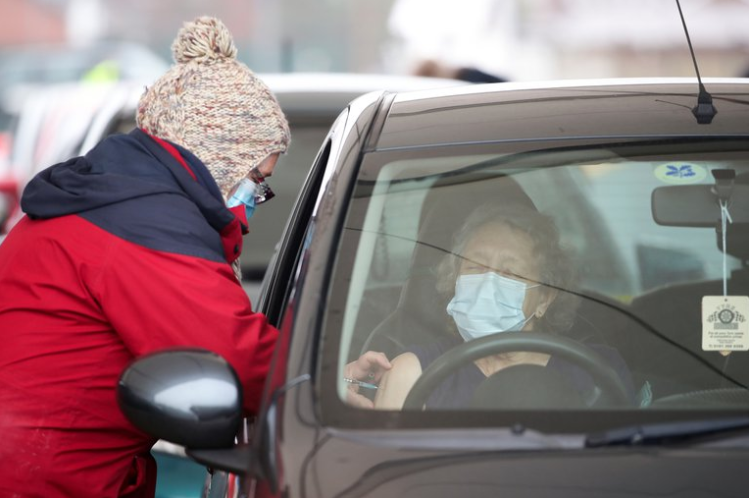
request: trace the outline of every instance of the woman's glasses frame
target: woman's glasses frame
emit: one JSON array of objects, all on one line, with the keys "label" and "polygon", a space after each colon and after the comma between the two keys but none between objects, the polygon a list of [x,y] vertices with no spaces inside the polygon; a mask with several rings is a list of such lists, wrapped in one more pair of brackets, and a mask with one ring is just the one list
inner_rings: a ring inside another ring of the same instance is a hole
[{"label": "woman's glasses frame", "polygon": [[249,176],[258,187],[255,194],[255,204],[258,205],[266,202],[273,198],[275,194],[267,183],[264,176],[260,172],[257,167],[253,167],[249,172]]}]

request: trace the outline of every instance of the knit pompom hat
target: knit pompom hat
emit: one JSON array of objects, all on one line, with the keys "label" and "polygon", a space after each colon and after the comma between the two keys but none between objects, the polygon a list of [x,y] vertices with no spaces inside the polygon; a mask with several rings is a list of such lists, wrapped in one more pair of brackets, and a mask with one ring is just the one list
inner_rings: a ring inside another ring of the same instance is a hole
[{"label": "knit pompom hat", "polygon": [[286,152],[290,139],[290,133],[287,121],[276,99],[268,87],[244,64],[236,60],[237,51],[229,31],[220,20],[209,17],[200,17],[183,25],[172,45],[175,64],[142,95],[138,104],[136,119],[137,125],[148,133],[183,146],[203,161],[226,198],[230,189],[271,153]]}]

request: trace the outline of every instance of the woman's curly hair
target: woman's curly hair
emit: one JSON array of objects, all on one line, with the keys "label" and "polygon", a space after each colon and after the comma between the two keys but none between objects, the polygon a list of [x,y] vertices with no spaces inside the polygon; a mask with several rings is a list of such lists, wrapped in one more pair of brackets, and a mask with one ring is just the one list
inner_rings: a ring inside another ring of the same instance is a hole
[{"label": "woman's curly hair", "polygon": [[481,206],[473,211],[459,231],[455,234],[451,250],[436,268],[437,276],[437,291],[449,300],[453,296],[465,248],[471,238],[478,230],[487,225],[504,225],[527,234],[531,239],[533,246],[533,254],[537,259],[539,271],[539,284],[557,291],[557,295],[543,316],[537,320],[538,330],[553,333],[565,331],[571,327],[579,304],[579,300],[573,288],[576,280],[576,274],[566,250],[561,246],[559,232],[552,218],[524,205],[518,204],[493,205]]}]

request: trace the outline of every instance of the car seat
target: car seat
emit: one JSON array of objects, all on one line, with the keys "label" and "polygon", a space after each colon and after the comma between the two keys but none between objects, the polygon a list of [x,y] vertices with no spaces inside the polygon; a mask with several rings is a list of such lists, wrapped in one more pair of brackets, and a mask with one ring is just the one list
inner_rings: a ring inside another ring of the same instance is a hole
[{"label": "car seat", "polygon": [[[652,332],[643,335],[636,367],[638,371],[651,373],[655,398],[684,392],[749,386],[749,352],[735,351],[726,357],[717,351],[703,351],[702,346],[702,319],[701,302],[703,296],[723,296],[723,280],[713,280],[676,284],[657,289],[636,298],[632,303],[632,311]],[[749,224],[734,223],[729,227],[727,252],[744,262],[744,268],[733,271],[728,282],[728,295],[749,295],[749,269],[745,266],[749,256]],[[718,236],[718,246],[722,237]]]}]

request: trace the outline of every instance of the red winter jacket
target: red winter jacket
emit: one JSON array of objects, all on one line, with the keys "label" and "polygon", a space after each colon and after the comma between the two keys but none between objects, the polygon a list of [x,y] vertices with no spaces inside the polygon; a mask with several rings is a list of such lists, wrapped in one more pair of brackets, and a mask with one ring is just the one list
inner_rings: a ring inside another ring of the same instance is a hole
[{"label": "red winter jacket", "polygon": [[225,207],[217,187],[201,161],[184,149],[156,141],[138,130],[107,139],[87,155],[49,168],[36,177],[25,190],[22,206],[28,215],[12,230],[0,247],[0,497],[79,497],[153,496],[155,464],[148,454],[154,440],[133,427],[118,410],[114,388],[123,369],[137,356],[177,345],[203,347],[224,356],[236,370],[244,386],[245,409],[256,412],[277,332],[262,315],[254,312],[228,261],[234,261],[242,247],[239,220]]}]

